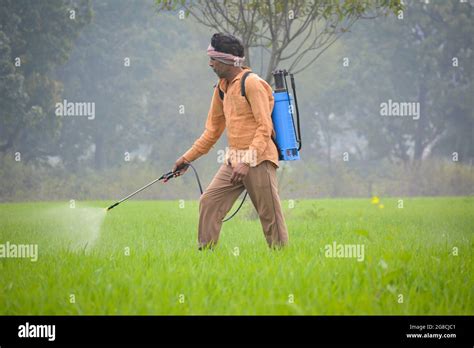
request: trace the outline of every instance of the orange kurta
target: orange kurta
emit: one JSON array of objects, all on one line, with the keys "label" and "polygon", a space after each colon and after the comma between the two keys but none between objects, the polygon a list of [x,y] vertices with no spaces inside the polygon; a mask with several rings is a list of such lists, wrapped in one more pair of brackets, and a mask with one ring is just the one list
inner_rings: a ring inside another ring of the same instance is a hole
[{"label": "orange kurta", "polygon": [[[241,95],[240,82],[243,74],[250,69],[246,66],[229,84],[226,79],[219,79],[219,87],[225,93],[223,102],[219,95],[218,88],[214,89],[211,104],[206,123],[205,130],[192,146],[183,156],[188,161],[192,162],[209,151],[219,139],[225,128],[227,132],[227,136],[230,149],[226,154],[226,162],[229,158],[233,166],[240,161],[242,152],[247,153],[250,157],[244,156],[246,160],[250,159],[251,166],[255,166],[266,160],[272,161],[278,168],[278,154],[277,149],[271,138],[274,133],[271,115],[274,103],[271,86],[256,74],[251,74],[247,77],[245,85],[247,99]],[[237,151],[240,156],[235,156]]]}]

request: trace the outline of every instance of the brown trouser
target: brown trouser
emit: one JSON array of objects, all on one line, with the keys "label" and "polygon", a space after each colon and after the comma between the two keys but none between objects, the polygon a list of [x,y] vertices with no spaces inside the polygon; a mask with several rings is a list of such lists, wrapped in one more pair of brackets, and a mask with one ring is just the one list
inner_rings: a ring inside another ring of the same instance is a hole
[{"label": "brown trouser", "polygon": [[264,161],[257,166],[250,168],[248,173],[241,183],[232,184],[230,180],[233,170],[231,165],[223,164],[214,177],[210,184],[201,197],[199,208],[200,215],[199,222],[198,241],[200,249],[214,246],[218,241],[223,219],[232,207],[234,203],[243,190],[246,189],[255,208],[259,216],[265,237],[267,242],[270,247],[280,247],[288,244],[288,234],[279,199],[276,176],[276,167],[271,161]]}]

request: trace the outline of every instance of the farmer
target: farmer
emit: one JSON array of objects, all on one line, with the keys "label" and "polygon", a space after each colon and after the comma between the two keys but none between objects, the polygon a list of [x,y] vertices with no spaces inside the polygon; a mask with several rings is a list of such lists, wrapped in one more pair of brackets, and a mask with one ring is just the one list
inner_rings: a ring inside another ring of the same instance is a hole
[{"label": "farmer", "polygon": [[208,153],[227,127],[228,147],[226,152],[225,160],[200,199],[198,237],[199,249],[213,248],[218,241],[223,219],[232,207],[235,201],[245,188],[248,192],[252,202],[258,213],[267,243],[272,248],[278,248],[288,244],[288,234],[279,199],[276,176],[278,165],[278,151],[271,137],[274,133],[271,116],[274,100],[270,85],[254,73],[249,74],[245,82],[245,97],[241,95],[241,78],[250,68],[242,64],[244,60],[244,48],[240,40],[229,34],[215,33],[206,52],[210,58],[209,65],[219,77],[219,81],[214,90],[204,132],[194,143],[175,163],[173,171],[179,170],[179,175],[184,174],[188,168],[187,164]]}]

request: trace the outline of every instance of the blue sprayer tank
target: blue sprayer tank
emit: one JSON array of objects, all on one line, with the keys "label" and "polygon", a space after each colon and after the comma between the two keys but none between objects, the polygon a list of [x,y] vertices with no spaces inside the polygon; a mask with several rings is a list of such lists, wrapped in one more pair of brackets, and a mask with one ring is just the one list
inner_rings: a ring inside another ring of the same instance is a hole
[{"label": "blue sprayer tank", "polygon": [[293,93],[295,97],[295,103],[297,115],[298,133],[296,132],[294,119],[293,118],[293,99],[289,93],[286,81],[286,77],[289,73],[285,70],[276,70],[272,72],[275,82],[275,88],[273,93],[274,99],[274,105],[272,113],[272,117],[273,125],[276,136],[275,140],[279,155],[279,160],[287,161],[298,160],[300,159],[301,141],[299,122],[299,117],[294,80],[293,75],[290,74],[292,83]]}]

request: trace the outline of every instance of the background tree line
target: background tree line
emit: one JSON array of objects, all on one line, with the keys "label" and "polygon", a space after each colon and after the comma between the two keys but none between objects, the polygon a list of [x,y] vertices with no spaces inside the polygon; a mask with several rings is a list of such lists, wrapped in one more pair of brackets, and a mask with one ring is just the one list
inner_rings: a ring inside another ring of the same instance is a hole
[{"label": "background tree line", "polygon": [[[405,1],[403,6],[397,1],[228,1],[224,2],[131,0],[72,0],[22,1],[4,0],[0,7],[0,112],[1,200],[22,199],[113,198],[147,182],[168,169],[202,132],[216,76],[209,68],[205,50],[213,33],[221,30],[243,38],[249,63],[254,71],[271,82],[271,71],[276,67],[295,71],[303,135],[303,161],[283,164],[279,173],[283,197],[362,196],[374,194],[401,195],[472,194],[473,134],[472,38],[474,34],[471,3],[456,1]],[[178,181],[152,189],[141,197],[197,197],[193,175],[187,175]],[[389,100],[403,102],[420,102],[421,115],[417,121],[406,117],[381,117],[380,104]],[[55,115],[55,104],[63,101],[95,103],[96,116],[93,121],[83,117],[59,117]],[[204,182],[208,183],[218,166],[218,152],[226,147],[224,136],[209,155],[199,160],[197,165]]]}]

